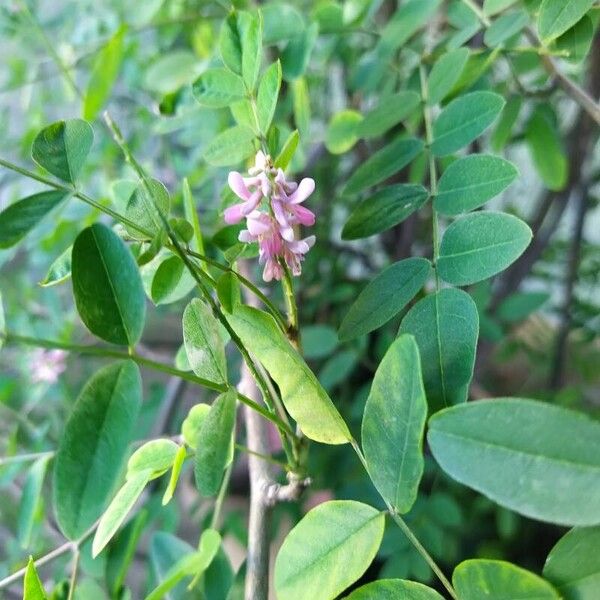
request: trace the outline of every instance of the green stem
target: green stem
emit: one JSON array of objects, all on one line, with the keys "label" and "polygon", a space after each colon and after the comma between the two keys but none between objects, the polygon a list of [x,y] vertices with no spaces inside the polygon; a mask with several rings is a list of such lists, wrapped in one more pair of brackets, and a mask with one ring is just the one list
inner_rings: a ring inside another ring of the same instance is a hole
[{"label": "green stem", "polygon": [[[418,539],[407,524],[387,500],[383,498],[389,513],[392,518],[418,552],[431,568],[442,584],[454,600],[458,600],[458,597],[451,583],[444,574],[442,570]],[[369,472],[366,460],[356,440],[352,439],[351,445],[368,474]]]},{"label": "green stem", "polygon": [[288,337],[294,346],[301,352],[301,345],[297,305],[294,294],[292,276],[289,268],[283,259],[279,259],[284,272],[282,283],[286,303],[288,319],[287,333]]},{"label": "green stem", "polygon": [[283,468],[286,472],[290,472],[290,466],[286,463],[282,461],[276,459],[269,455],[257,452],[243,445],[236,443],[234,446],[236,449],[242,452],[256,456],[269,463],[277,466]]},{"label": "green stem", "polygon": [[233,467],[233,460],[228,466],[224,474],[223,479],[218,494],[216,498],[210,527],[213,529],[218,529],[223,504],[226,492],[228,488]]},{"label": "green stem", "polygon": [[78,546],[74,551],[74,562],[71,575],[69,586],[69,590],[67,600],[73,600],[77,578],[79,565],[80,556],[80,552]]}]

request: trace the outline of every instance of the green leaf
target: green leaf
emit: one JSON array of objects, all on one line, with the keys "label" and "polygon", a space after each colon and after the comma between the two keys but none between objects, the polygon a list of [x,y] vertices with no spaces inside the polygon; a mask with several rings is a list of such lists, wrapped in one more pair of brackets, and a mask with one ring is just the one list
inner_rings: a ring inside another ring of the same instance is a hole
[{"label": "green leaf", "polygon": [[493,16],[493,15],[503,11],[505,9],[516,3],[517,0],[484,0],[483,7],[484,13],[488,16]]},{"label": "green leaf", "polygon": [[72,268],[73,290],[77,308],[82,320],[91,332],[102,339],[112,343],[133,346],[139,341],[143,330],[145,317],[145,300],[142,284],[136,264],[129,250],[118,236],[103,224],[94,224],[81,232],[75,241],[72,253]]},{"label": "green leaf", "polygon": [[72,119],[67,121],[58,121],[40,131],[33,141],[32,150],[32,157],[35,162],[55,176],[69,183],[74,183],[85,161],[93,143],[93,131],[89,123],[80,119]]},{"label": "green leaf", "polygon": [[277,61],[268,67],[261,78],[258,90],[257,99],[257,116],[259,129],[261,133],[266,134],[274,116],[280,89],[282,74],[280,61]]},{"label": "green leaf", "polygon": [[511,139],[513,128],[519,115],[520,110],[522,103],[522,97],[517,95],[509,98],[502,112],[495,129],[491,137],[491,144],[494,151],[498,152],[502,150]]},{"label": "green leaf", "polygon": [[95,558],[106,546],[115,534],[131,510],[143,491],[146,485],[153,475],[152,470],[139,470],[130,476],[118,492],[102,516],[95,533],[92,546],[92,556]]},{"label": "green leaf", "polygon": [[561,35],[577,23],[593,6],[595,0],[543,0],[540,9],[537,22],[539,34],[543,42],[547,43]]},{"label": "green leaf", "polygon": [[517,600],[521,599],[550,600],[560,600],[560,596],[549,583],[533,573],[507,562],[498,560],[482,560],[465,560],[457,566],[453,574],[453,585],[461,600]]},{"label": "green leaf", "polygon": [[167,505],[173,497],[179,478],[183,465],[187,457],[187,452],[184,446],[179,446],[171,470],[171,474],[168,485],[163,496],[162,501],[163,506]]},{"label": "green leaf", "polygon": [[476,209],[506,189],[519,175],[518,169],[510,162],[496,156],[481,154],[471,154],[452,163],[444,172],[439,181],[437,194],[434,200],[434,207],[438,212],[448,215],[454,215]]},{"label": "green leaf", "polygon": [[456,480],[480,492],[502,506],[534,519],[565,525],[595,525],[600,523],[600,488],[598,484],[600,469],[600,424],[579,413],[533,400],[500,398],[472,403],[447,409],[430,418],[428,439],[433,455],[444,471]]},{"label": "green leaf", "polygon": [[192,90],[195,99],[203,106],[215,108],[226,107],[232,103],[245,98],[246,93],[243,80],[238,76],[228,70],[221,68],[214,68],[206,70],[194,83]]},{"label": "green leaf", "polygon": [[505,103],[504,99],[500,95],[486,91],[476,91],[461,96],[453,100],[444,108],[433,124],[433,134],[434,138],[431,147],[432,152],[437,156],[443,156],[454,153],[474,140],[484,132],[494,121],[500,113]]},{"label": "green leaf", "polygon": [[219,50],[224,64],[233,72],[240,75],[242,74],[242,45],[240,33],[238,27],[237,13],[231,12],[222,24],[219,40]]},{"label": "green leaf", "polygon": [[284,170],[288,167],[296,151],[299,141],[299,134],[298,130],[294,130],[288,137],[274,163],[275,168],[280,168]]},{"label": "green leaf", "polygon": [[203,422],[210,410],[210,405],[204,403],[200,403],[193,406],[190,410],[187,417],[182,424],[182,435],[185,442],[191,449],[195,450],[199,439],[200,431]]},{"label": "green leaf", "polygon": [[189,363],[192,369],[197,376],[220,383],[227,383],[227,369],[224,343],[219,328],[219,324],[208,305],[196,297],[189,303],[184,312],[182,321],[184,342]]},{"label": "green leaf", "polygon": [[428,79],[428,104],[434,105],[442,101],[452,90],[459,79],[467,63],[469,56],[469,49],[462,47],[448,52],[442,55],[434,64]]},{"label": "green leaf", "polygon": [[307,69],[313,49],[317,39],[319,31],[319,27],[317,23],[313,22],[301,32],[291,39],[287,45],[281,56],[282,64],[283,78],[287,81],[291,81],[304,75]]},{"label": "green leaf", "polygon": [[176,50],[176,51],[164,53],[158,53],[159,58],[146,68],[143,81],[144,87],[150,91],[163,95],[176,92],[181,88],[193,82],[196,78],[202,65],[195,54],[186,50]]},{"label": "green leaf", "polygon": [[419,106],[420,100],[419,94],[413,91],[402,91],[383,98],[379,103],[376,108],[367,113],[362,121],[356,125],[356,134],[360,137],[367,139],[378,137],[411,115],[415,109]]},{"label": "green leaf", "polygon": [[342,110],[333,116],[327,128],[325,139],[325,145],[328,151],[333,154],[342,154],[351,149],[359,138],[358,131],[358,125],[363,119],[362,115],[358,112],[354,110]]},{"label": "green leaf", "polygon": [[555,40],[556,49],[560,52],[567,53],[566,60],[573,63],[581,63],[587,55],[590,49],[594,34],[594,25],[590,17],[584,16],[581,20]]},{"label": "green leaf", "polygon": [[24,589],[23,600],[48,600],[36,570],[35,564],[32,557],[30,555],[24,578]]},{"label": "green leaf", "polygon": [[600,527],[574,528],[563,536],[551,550],[544,567],[543,574],[557,589],[564,600],[596,600],[600,586]]},{"label": "green leaf", "polygon": [[[150,295],[153,301],[156,305],[167,304],[180,300],[189,294],[196,284],[195,280],[186,268],[181,258],[174,255],[163,260],[159,258],[159,264],[155,271],[151,282]],[[148,265],[153,265],[154,261]]]},{"label": "green leaf", "polygon": [[364,411],[361,433],[364,452],[369,474],[375,486],[384,499],[399,513],[408,512],[415,502],[424,467],[423,450],[423,437],[427,413],[427,402],[421,374],[421,366],[418,347],[413,337],[409,335],[401,335],[391,345],[376,371]]},{"label": "green leaf", "polygon": [[345,189],[345,193],[355,194],[390,177],[412,161],[421,151],[423,147],[423,142],[415,138],[399,138],[374,154],[356,169],[348,181]]},{"label": "green leaf", "polygon": [[148,479],[153,479],[160,476],[166,472],[173,464],[180,446],[171,440],[167,439],[155,439],[145,443],[136,450],[129,459],[127,466],[127,479],[134,477],[140,472],[146,472]]},{"label": "green leaf", "polygon": [[45,191],[29,196],[10,205],[0,213],[0,248],[8,248],[16,244],[41,222],[43,218],[61,203],[69,194],[63,191]]},{"label": "green leaf", "polygon": [[243,79],[248,89],[253,90],[256,84],[260,70],[262,50],[262,19],[260,11],[254,13],[242,12],[238,13],[238,26],[241,32],[242,62],[242,73]]},{"label": "green leaf", "polygon": [[506,298],[498,307],[496,312],[496,316],[507,323],[519,322],[525,319],[547,302],[550,297],[549,293],[545,292],[516,292]]},{"label": "green leaf", "polygon": [[343,320],[339,330],[339,339],[344,341],[358,337],[376,329],[390,320],[412,299],[423,286],[431,271],[431,264],[427,259],[416,257],[400,261],[389,266],[378,275],[366,286],[352,305]]},{"label": "green leaf", "polygon": [[48,270],[44,279],[38,284],[43,287],[48,287],[62,283],[71,277],[71,266],[72,246],[69,246],[53,261]]},{"label": "green leaf", "polygon": [[302,15],[293,4],[278,2],[273,2],[262,5],[261,12],[263,16],[264,32],[264,44],[270,45],[293,38],[305,29],[305,24]]},{"label": "green leaf", "polygon": [[527,24],[529,20],[529,16],[525,10],[516,10],[504,14],[494,21],[490,27],[486,31],[484,35],[484,42],[489,48],[494,48],[500,45],[508,39],[519,33]]},{"label": "green leaf", "polygon": [[296,600],[303,598],[333,599],[363,574],[374,558],[380,545],[384,529],[384,514],[372,507],[355,501],[333,501],[324,503],[311,510],[288,534],[276,558],[274,574],[275,591],[279,600]]},{"label": "green leaf", "polygon": [[438,292],[430,295],[416,303],[402,320],[399,334],[412,334],[415,338],[420,351],[423,373],[423,378],[430,411],[434,412],[442,407],[465,402],[473,372],[479,325],[478,312],[475,304],[468,294],[459,289],[443,289]]},{"label": "green leaf", "polygon": [[428,198],[428,192],[422,185],[408,184],[396,184],[380,189],[370,197],[362,201],[352,212],[342,231],[342,239],[349,240],[364,238],[384,231],[400,223],[422,206]]},{"label": "green leaf", "polygon": [[[154,235],[161,233],[164,229],[163,223],[160,214],[167,218],[169,213],[170,205],[170,199],[169,194],[165,186],[159,181],[155,179],[148,179],[146,183],[140,182],[129,198],[125,210],[125,216],[131,221],[140,227],[144,228]],[[137,230],[125,225],[127,232],[133,237],[137,239],[147,239],[146,235],[141,233]]]},{"label": "green leaf", "polygon": [[443,600],[443,597],[433,589],[422,584],[410,581],[398,579],[385,579],[372,582],[357,589],[344,599],[347,600]]},{"label": "green leaf", "polygon": [[335,329],[327,325],[319,324],[307,325],[302,328],[302,347],[304,357],[308,359],[316,359],[323,358],[330,355],[334,351],[338,345],[338,337]]},{"label": "green leaf", "polygon": [[95,522],[102,512],[118,477],[135,429],[135,423],[141,403],[141,381],[138,369],[135,363],[128,361],[107,366],[99,371],[87,382],[76,402],[62,434],[54,465],[53,492],[53,503],[58,523],[65,536],[72,540],[77,539]]},{"label": "green leaf", "polygon": [[292,93],[294,121],[301,135],[308,137],[310,133],[310,123],[311,113],[309,92],[306,78],[301,77],[290,82]]},{"label": "green leaf", "polygon": [[203,496],[213,496],[217,494],[223,477],[223,472],[231,460],[231,443],[234,435],[236,406],[236,393],[234,389],[229,391],[217,397],[203,421],[200,428],[196,451],[195,468],[196,485]]},{"label": "green leaf", "polygon": [[290,414],[297,422],[306,436],[314,441],[331,444],[341,444],[349,442],[352,438],[347,426],[329,397],[312,372],[278,327],[271,316],[257,309],[246,306],[238,306],[231,315],[227,316],[228,321],[242,342],[263,365],[279,387],[283,403]]},{"label": "green leaf", "polygon": [[216,289],[218,298],[226,312],[230,313],[234,311],[235,306],[241,303],[241,296],[240,283],[236,276],[233,272],[227,271],[222,274],[217,280]]},{"label": "green leaf", "polygon": [[122,25],[96,56],[83,101],[83,118],[90,121],[95,118],[110,96],[113,87],[118,75],[123,56],[123,42],[127,27]]},{"label": "green leaf", "polygon": [[35,461],[29,469],[23,488],[19,510],[17,524],[17,537],[22,548],[28,548],[30,544],[32,531],[36,514],[39,507],[42,492],[42,488],[50,456],[44,456]]},{"label": "green leaf", "polygon": [[204,152],[204,159],[210,164],[214,166],[228,166],[238,163],[247,158],[255,153],[255,147],[254,145],[255,135],[253,131],[247,127],[238,125],[224,131],[211,141],[206,148]]},{"label": "green leaf", "polygon": [[539,105],[533,112],[526,126],[525,139],[531,153],[535,167],[545,186],[552,190],[562,190],[568,182],[568,162],[556,124],[556,119],[549,105]]},{"label": "green leaf", "polygon": [[475,212],[453,222],[445,232],[440,247],[440,252],[437,264],[439,275],[447,282],[458,286],[470,284],[486,279],[504,270],[520,256],[530,243],[532,236],[531,230],[527,224],[516,217],[505,213],[489,212]]}]

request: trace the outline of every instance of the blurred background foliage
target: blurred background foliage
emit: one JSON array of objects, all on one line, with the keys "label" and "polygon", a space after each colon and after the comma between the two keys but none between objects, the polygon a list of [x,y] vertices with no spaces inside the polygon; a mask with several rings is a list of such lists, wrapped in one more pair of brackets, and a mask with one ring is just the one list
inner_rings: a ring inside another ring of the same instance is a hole
[{"label": "blurred background foliage", "polygon": [[[420,110],[410,112],[376,139],[359,139],[352,124],[398,90],[418,89],[418,65],[425,46],[433,63],[437,47],[469,47],[468,61],[448,98],[464,90],[491,89],[503,95],[508,104],[492,132],[473,147],[503,154],[518,166],[522,176],[492,204],[528,220],[535,233],[533,244],[516,264],[495,280],[469,289],[480,311],[481,337],[471,398],[508,395],[539,398],[594,414],[600,409],[600,237],[598,128],[550,74],[523,27],[539,7],[538,0],[485,0],[486,14],[495,21],[508,9],[519,14],[523,24],[505,23],[500,45],[479,32],[476,15],[460,0],[422,3],[422,15],[406,27],[405,2],[378,0],[323,1],[290,3],[260,2],[269,56],[281,59],[284,80],[276,117],[275,146],[280,146],[294,128],[300,131],[300,145],[289,171],[315,178],[318,186],[308,205],[317,213],[316,240],[297,285],[305,355],[356,434],[373,372],[397,331],[400,316],[372,334],[341,344],[336,331],[350,304],[371,278],[390,262],[431,252],[431,214],[424,209],[380,236],[344,242],[340,232],[357,200],[341,192],[351,172],[398,130],[421,131]],[[107,104],[147,171],[167,185],[173,200],[172,213],[183,217],[183,179],[188,179],[210,255],[222,259],[237,231],[223,227],[222,210],[232,199],[225,186],[228,169],[209,166],[203,156],[216,134],[234,124],[228,110],[199,107],[189,85],[209,66],[219,63],[215,50],[222,20],[231,8],[227,3],[196,0],[101,0],[6,0],[0,8],[0,156],[31,168],[31,141],[42,127],[59,119],[83,116],[94,122],[95,142],[81,179],[84,192],[104,203],[123,205],[132,178],[101,119],[101,108]],[[45,463],[10,462],[12,455],[53,451],[78,390],[99,364],[95,358],[54,356],[11,345],[0,356],[0,565],[0,578],[21,566],[27,554],[40,555],[60,543],[49,504]],[[418,501],[406,520],[437,561],[449,567],[468,557],[505,558],[537,572],[562,529],[523,518],[452,482],[428,459]],[[9,329],[23,335],[80,342],[92,340],[76,316],[69,283],[41,286],[54,260],[70,246],[78,232],[101,215],[73,199],[41,224],[19,247],[0,252],[0,283]],[[142,513],[123,531],[112,549],[92,562],[89,550],[82,555],[83,578],[76,599],[112,598],[126,577],[135,599],[171,564],[185,543],[194,543],[210,509],[196,496],[189,472],[185,472],[175,503],[161,508],[162,480],[156,483]],[[314,446],[310,458],[311,490],[302,504],[278,506],[272,538],[279,540],[307,506],[325,497],[361,498],[378,507],[381,503],[353,455],[335,447]],[[137,431],[140,438],[177,434],[190,405],[210,395],[145,371],[145,401]],[[599,7],[552,46],[561,69],[597,99],[600,95]],[[205,598],[221,599],[242,559],[248,489],[245,461],[237,461],[225,518],[229,558],[221,555],[222,571]],[[181,344],[181,315],[192,286],[182,283],[180,297],[151,309],[141,346],[147,354],[172,363]],[[365,578],[404,577],[434,584],[432,573],[399,530],[388,528],[383,546]],[[0,209],[41,188],[40,184],[0,169]],[[424,161],[418,160],[394,180],[420,182],[426,177]],[[54,598],[61,598],[66,561],[56,561],[46,575],[58,584]],[[142,268],[149,292],[161,258]],[[141,546],[133,555],[127,541],[142,534]],[[264,286],[280,302],[274,286]],[[187,597],[185,589],[172,597]]]}]

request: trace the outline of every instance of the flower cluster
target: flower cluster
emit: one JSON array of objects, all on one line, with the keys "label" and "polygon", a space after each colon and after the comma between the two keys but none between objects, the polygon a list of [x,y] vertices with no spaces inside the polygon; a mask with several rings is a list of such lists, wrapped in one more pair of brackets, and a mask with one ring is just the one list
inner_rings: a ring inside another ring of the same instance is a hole
[{"label": "flower cluster", "polygon": [[[229,224],[239,223],[242,219],[246,218],[246,229],[240,232],[239,240],[246,243],[258,242],[260,263],[264,265],[263,277],[264,281],[279,280],[284,276],[284,262],[295,276],[301,275],[301,261],[315,241],[315,235],[302,239],[296,239],[295,225],[313,226],[315,222],[315,214],[301,205],[314,191],[315,185],[313,178],[304,178],[299,184],[287,180],[282,170],[273,167],[270,157],[259,151],[256,156],[254,167],[249,169],[249,177],[243,177],[239,172],[229,172],[228,182],[231,190],[243,201],[226,209],[224,215],[225,222]],[[262,200],[266,200],[266,211],[260,211]]]}]

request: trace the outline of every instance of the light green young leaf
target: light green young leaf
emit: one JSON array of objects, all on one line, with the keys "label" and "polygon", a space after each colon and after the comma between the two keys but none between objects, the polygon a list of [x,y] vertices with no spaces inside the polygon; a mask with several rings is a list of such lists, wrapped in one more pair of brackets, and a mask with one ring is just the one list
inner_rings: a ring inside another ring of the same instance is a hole
[{"label": "light green young leaf", "polygon": [[508,39],[514,36],[524,29],[529,20],[529,16],[525,10],[516,10],[504,14],[494,21],[490,27],[486,31],[484,35],[484,42],[488,47],[493,48],[498,46]]},{"label": "light green young leaf", "polygon": [[486,91],[475,91],[458,97],[449,103],[442,111],[433,124],[433,133],[434,139],[430,149],[437,156],[443,156],[451,154],[467,145],[484,132],[494,121],[500,113],[505,103],[504,99],[500,95]]},{"label": "light green young leaf", "polygon": [[[188,543],[177,537],[164,531],[157,531],[152,534],[149,551],[150,557],[150,564],[153,581],[157,582],[158,585],[165,581],[165,578],[177,563],[185,557],[194,553],[196,549]],[[167,597],[168,600],[185,600],[189,594],[186,583],[183,578],[171,588]]]},{"label": "light green young leaf", "polygon": [[443,600],[443,597],[433,589],[422,584],[410,581],[398,579],[384,579],[369,583],[353,591],[345,600]]},{"label": "light green young leaf", "polygon": [[314,441],[331,444],[347,444],[352,438],[347,426],[331,400],[312,372],[278,327],[274,319],[269,315],[257,309],[246,306],[239,306],[227,318],[231,326],[247,348],[264,366],[279,387],[283,403],[290,414],[296,421],[306,436]]},{"label": "light green young leaf", "polygon": [[412,184],[395,184],[381,189],[362,201],[352,212],[342,231],[342,239],[349,240],[358,239],[380,233],[402,222],[409,216],[421,207],[428,200],[428,192],[423,186]]},{"label": "light green young leaf", "polygon": [[36,513],[40,502],[43,484],[50,456],[44,456],[34,462],[30,468],[26,478],[22,493],[17,522],[17,537],[22,548],[28,548],[30,544],[32,531]]},{"label": "light green young leaf", "polygon": [[251,128],[244,126],[238,125],[224,131],[211,141],[206,148],[204,152],[204,159],[210,164],[214,166],[228,166],[238,163],[247,158],[255,153],[255,144],[254,146],[255,135]]},{"label": "light green young leaf", "polygon": [[390,265],[375,277],[362,291],[350,308],[343,320],[339,330],[339,339],[345,341],[363,335],[383,325],[396,315],[418,292],[423,286],[431,271],[431,263],[426,258],[412,257]]},{"label": "light green young leaf", "polygon": [[565,600],[595,600],[600,586],[600,527],[575,528],[571,530],[559,540],[557,544],[552,548],[544,566],[543,574],[545,578],[553,584]]},{"label": "light green young leaf", "polygon": [[522,254],[532,240],[532,232],[528,225],[516,217],[505,213],[491,212],[475,212],[453,222],[446,231],[442,239],[437,267],[439,274],[446,282],[459,286],[471,284],[488,278],[504,270]]},{"label": "light green young leaf", "polygon": [[561,35],[577,23],[593,6],[595,0],[543,0],[538,16],[538,30],[543,42],[547,43]]},{"label": "light green young leaf", "polygon": [[125,34],[127,30],[127,26],[121,26],[98,54],[95,60],[83,101],[83,118],[89,121],[93,120],[109,98],[120,68],[123,56]]},{"label": "light green young leaf", "polygon": [[531,518],[563,525],[575,525],[588,526],[600,524],[600,487],[598,483],[600,472],[600,424],[581,414],[542,402],[515,398],[501,398],[470,403],[446,409],[430,419],[428,439],[433,455],[444,471],[454,479],[478,491],[502,506]]},{"label": "light green young leaf", "polygon": [[424,467],[423,450],[423,437],[428,408],[421,373],[421,364],[417,344],[411,335],[401,335],[391,345],[376,371],[364,411],[361,433],[362,443],[370,477],[382,497],[400,513],[408,512],[415,502]]},{"label": "light green young leaf", "polygon": [[412,161],[421,151],[423,147],[423,142],[416,138],[399,138],[374,154],[356,169],[346,184],[345,193],[355,194],[390,177]]},{"label": "light green young leaf", "polygon": [[204,403],[200,403],[193,406],[190,410],[185,420],[183,421],[181,430],[184,441],[190,448],[194,450],[196,449],[199,438],[201,426],[210,410],[210,405]]},{"label": "light green young leaf", "polygon": [[145,71],[143,83],[144,87],[150,91],[163,95],[175,92],[184,86],[191,84],[199,74],[202,64],[194,53],[187,50],[175,50],[175,51],[164,53],[159,53],[159,57]]},{"label": "light green young leaf", "polygon": [[434,105],[440,102],[451,92],[461,75],[469,57],[469,49],[462,47],[443,54],[434,64],[428,79],[428,104]]},{"label": "light green young leaf", "polygon": [[182,468],[187,457],[187,452],[184,446],[180,446],[177,451],[171,470],[169,482],[162,499],[162,505],[164,506],[168,504],[173,497],[179,478]]},{"label": "light green young leaf", "polygon": [[48,600],[42,584],[40,580],[32,557],[30,555],[24,578],[24,587],[23,600]]},{"label": "light green young leaf", "polygon": [[61,204],[68,194],[62,191],[44,191],[24,198],[10,205],[0,213],[0,248],[8,248],[15,245],[33,229],[55,208]]},{"label": "light green young leaf", "polygon": [[418,93],[414,91],[401,91],[382,99],[376,107],[365,115],[363,121],[357,124],[356,130],[356,134],[360,137],[367,139],[378,137],[411,115],[418,106],[420,101],[420,97]]},{"label": "light green young leaf", "polygon": [[285,142],[279,154],[275,160],[274,163],[275,168],[280,168],[284,170],[288,167],[296,151],[299,141],[299,134],[298,130],[294,130],[289,136]]},{"label": "light green young leaf", "polygon": [[92,146],[94,137],[92,128],[86,121],[79,119],[73,119],[66,121],[58,121],[40,131],[33,141],[32,150],[32,157],[35,162],[55,176],[69,183],[74,183],[83,165]]},{"label": "light green young leaf", "polygon": [[48,287],[62,283],[71,277],[71,266],[72,246],[69,246],[53,261],[48,270],[44,279],[38,284],[43,287]]},{"label": "light green young leaf", "polygon": [[131,475],[117,493],[101,518],[95,533],[92,546],[92,555],[94,558],[103,550],[113,537],[135,504],[148,482],[153,476],[152,469],[136,471]]},{"label": "light green young leaf", "polygon": [[275,591],[279,600],[297,600],[301,598],[311,598],[334,599],[365,572],[375,556],[382,540],[385,521],[384,514],[372,507],[355,501],[330,501],[322,504],[311,510],[288,534],[276,558],[274,575]]},{"label": "light green young leaf", "polygon": [[216,108],[227,107],[232,103],[241,100],[245,97],[246,93],[243,80],[235,74],[223,68],[212,68],[203,72],[200,76],[194,83],[192,89],[194,97],[202,106]]},{"label": "light green young leaf", "polygon": [[236,404],[236,393],[234,389],[229,391],[217,397],[201,424],[196,448],[195,471],[196,484],[202,496],[213,496],[217,494],[223,477],[224,470],[231,461],[231,447],[235,426]]},{"label": "light green young leaf", "polygon": [[72,252],[72,269],[73,291],[78,312],[82,320],[90,331],[102,339],[112,343],[133,346],[139,341],[143,330],[145,317],[145,302],[144,293],[138,269],[130,252],[123,242],[112,230],[101,224],[94,224],[81,232],[75,241]]},{"label": "light green young leaf", "polygon": [[129,479],[135,476],[140,472],[149,472],[149,479],[153,479],[162,475],[172,466],[179,450],[180,446],[171,440],[167,439],[154,439],[140,446],[131,456],[127,464],[127,473],[126,478]]},{"label": "light green young leaf", "polygon": [[415,337],[420,353],[423,372],[423,377],[430,413],[443,407],[465,402],[473,372],[479,327],[479,323],[477,307],[469,295],[461,290],[448,288],[427,296],[412,307],[402,321],[398,334],[411,334]]},{"label": "light green young leaf", "polygon": [[[141,227],[156,235],[164,230],[163,221],[160,214],[168,218],[170,206],[170,199],[168,191],[162,182],[155,179],[148,179],[147,186],[142,182],[138,184],[135,190],[128,199],[125,210],[125,216],[131,221]],[[137,230],[125,225],[128,234],[137,239],[146,239],[146,236]]]},{"label": "light green young leaf", "polygon": [[499,600],[524,598],[529,598],[537,600],[560,600],[560,596],[552,586],[537,575],[508,562],[497,560],[478,560],[474,559],[464,561],[455,568],[452,579],[455,589],[461,600]]},{"label": "light green young leaf", "polygon": [[481,154],[471,154],[452,163],[444,172],[439,181],[437,195],[434,200],[434,208],[439,212],[446,215],[454,215],[476,209],[508,187],[517,177],[519,173],[517,168],[510,162],[496,156]]},{"label": "light green young leaf", "polygon": [[328,125],[325,137],[325,145],[328,151],[333,154],[342,154],[351,149],[359,138],[357,130],[359,125],[363,118],[361,114],[357,111],[348,109],[340,111],[334,115]]},{"label": "light green young leaf", "polygon": [[257,116],[259,129],[262,134],[266,134],[272,121],[277,103],[282,78],[281,65],[280,60],[268,67],[261,78],[258,90],[257,99]]},{"label": "light green young leaf", "polygon": [[141,404],[141,381],[138,368],[133,362],[128,361],[110,365],[100,370],[87,382],[75,404],[63,432],[54,464],[53,483],[53,503],[58,523],[64,535],[73,541],[81,536],[99,517],[112,490],[126,457],[128,445],[132,440],[136,420]]},{"label": "light green young leaf", "polygon": [[221,335],[218,321],[206,303],[196,297],[189,303],[184,312],[182,321],[184,342],[189,363],[195,374],[201,377],[220,383],[227,383],[227,369],[224,342]]}]

